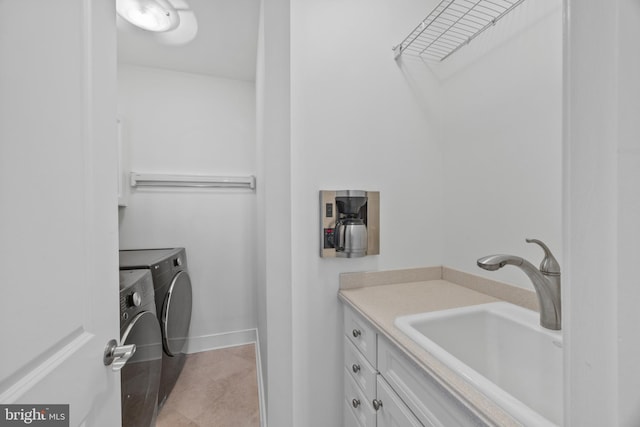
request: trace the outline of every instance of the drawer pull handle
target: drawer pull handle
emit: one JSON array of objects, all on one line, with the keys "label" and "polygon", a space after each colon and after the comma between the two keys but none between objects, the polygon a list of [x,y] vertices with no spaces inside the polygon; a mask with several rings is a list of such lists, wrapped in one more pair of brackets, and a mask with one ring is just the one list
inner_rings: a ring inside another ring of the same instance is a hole
[{"label": "drawer pull handle", "polygon": [[360,369],[360,365],[356,364],[353,364],[352,366],[352,370],[354,373],[358,373],[359,372],[361,368]]},{"label": "drawer pull handle", "polygon": [[352,403],[353,408],[358,408],[360,405],[360,400],[354,398],[351,403]]},{"label": "drawer pull handle", "polygon": [[374,399],[372,402],[373,406],[376,411],[378,411],[383,405],[382,401],[377,399]]},{"label": "drawer pull handle", "polygon": [[352,334],[354,338],[359,338],[357,337],[361,336],[361,331],[357,329],[353,329]]}]

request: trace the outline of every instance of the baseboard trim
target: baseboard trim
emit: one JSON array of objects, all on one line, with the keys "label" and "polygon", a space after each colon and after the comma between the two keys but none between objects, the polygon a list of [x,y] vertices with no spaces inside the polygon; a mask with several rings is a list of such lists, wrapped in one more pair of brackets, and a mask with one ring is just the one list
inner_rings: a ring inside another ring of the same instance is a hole
[{"label": "baseboard trim", "polygon": [[241,330],[209,335],[193,337],[188,337],[186,345],[186,353],[189,354],[236,346],[253,343],[257,342],[257,329],[247,329],[245,330]]},{"label": "baseboard trim", "polygon": [[256,328],[256,342],[255,347],[256,351],[257,373],[258,389],[259,397],[260,419],[260,427],[267,427],[266,407],[266,403],[264,389],[264,382],[262,368],[262,364],[260,354],[260,345],[259,334]]}]

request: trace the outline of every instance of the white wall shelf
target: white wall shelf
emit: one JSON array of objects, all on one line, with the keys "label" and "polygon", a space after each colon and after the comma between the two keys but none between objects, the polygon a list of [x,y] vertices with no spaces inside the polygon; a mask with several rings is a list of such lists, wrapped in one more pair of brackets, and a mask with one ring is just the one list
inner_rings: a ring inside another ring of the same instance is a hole
[{"label": "white wall shelf", "polygon": [[525,0],[442,0],[430,14],[399,44],[393,48],[396,60],[404,54],[416,56],[435,61],[442,61],[457,51],[479,35],[524,1]]},{"label": "white wall shelf", "polygon": [[134,187],[188,187],[211,188],[243,188],[255,190],[256,184],[256,180],[255,176],[239,177],[211,176],[181,175],[149,174],[144,174],[132,172],[130,176],[130,184]]}]

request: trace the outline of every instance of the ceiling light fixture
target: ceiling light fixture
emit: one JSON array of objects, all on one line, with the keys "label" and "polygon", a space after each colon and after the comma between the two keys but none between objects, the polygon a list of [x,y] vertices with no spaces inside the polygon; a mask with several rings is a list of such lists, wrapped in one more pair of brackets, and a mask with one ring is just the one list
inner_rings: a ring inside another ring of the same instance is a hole
[{"label": "ceiling light fixture", "polygon": [[169,2],[165,0],[116,0],[116,10],[119,16],[134,25],[145,30],[155,32],[162,32],[171,30],[177,27],[179,23],[179,16],[177,12]]}]

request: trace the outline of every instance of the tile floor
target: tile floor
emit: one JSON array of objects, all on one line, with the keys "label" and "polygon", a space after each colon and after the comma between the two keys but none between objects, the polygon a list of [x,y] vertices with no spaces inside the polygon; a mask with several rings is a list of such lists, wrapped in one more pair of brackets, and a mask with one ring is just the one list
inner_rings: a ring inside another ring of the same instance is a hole
[{"label": "tile floor", "polygon": [[158,416],[157,427],[259,427],[260,421],[255,349],[254,344],[240,346],[187,355],[184,368],[175,386]]}]

